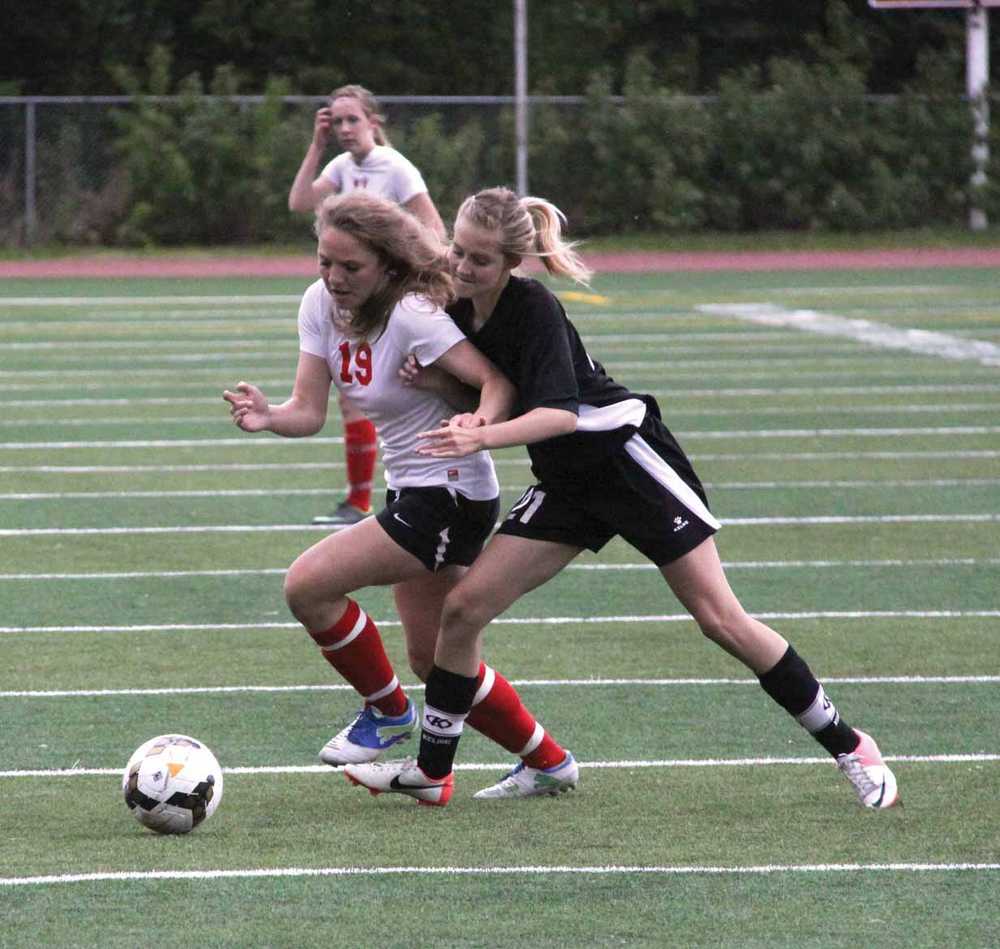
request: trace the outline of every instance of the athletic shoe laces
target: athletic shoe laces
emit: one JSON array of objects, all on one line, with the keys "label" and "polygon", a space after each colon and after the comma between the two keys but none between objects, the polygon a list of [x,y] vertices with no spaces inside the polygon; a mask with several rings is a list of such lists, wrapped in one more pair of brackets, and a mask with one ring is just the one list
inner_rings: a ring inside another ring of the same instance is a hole
[{"label": "athletic shoe laces", "polygon": [[842,771],[866,798],[870,794],[879,790],[881,785],[872,779],[866,767],[857,754],[848,754],[842,761]]}]

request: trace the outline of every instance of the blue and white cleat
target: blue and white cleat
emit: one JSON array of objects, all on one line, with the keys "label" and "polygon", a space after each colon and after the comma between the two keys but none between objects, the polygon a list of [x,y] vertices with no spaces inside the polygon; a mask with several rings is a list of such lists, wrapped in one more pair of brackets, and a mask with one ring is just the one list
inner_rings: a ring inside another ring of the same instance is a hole
[{"label": "blue and white cleat", "polygon": [[568,753],[560,764],[547,769],[537,769],[526,765],[523,761],[497,783],[481,790],[474,795],[474,799],[514,799],[545,795],[554,796],[576,788],[579,778],[579,768],[572,754]]},{"label": "blue and white cleat", "polygon": [[333,766],[371,762],[377,759],[385,750],[410,738],[417,722],[416,705],[409,699],[403,715],[393,717],[384,715],[373,706],[366,706],[349,725],[328,741],[318,755],[324,763]]},{"label": "blue and white cleat", "polygon": [[860,743],[852,753],[840,755],[836,758],[837,766],[853,785],[863,806],[873,809],[885,809],[901,803],[894,774],[885,764],[875,741],[865,733],[855,729],[855,733],[860,737]]}]

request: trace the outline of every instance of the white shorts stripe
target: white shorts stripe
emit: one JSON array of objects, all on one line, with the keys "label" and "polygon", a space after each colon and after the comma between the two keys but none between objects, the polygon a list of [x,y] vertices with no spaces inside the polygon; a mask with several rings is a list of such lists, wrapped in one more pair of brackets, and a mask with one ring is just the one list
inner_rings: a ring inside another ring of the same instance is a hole
[{"label": "white shorts stripe", "polygon": [[439,567],[443,564],[450,539],[449,535],[450,527],[445,527],[439,534],[439,543],[435,551],[435,569]]},{"label": "white shorts stripe", "polygon": [[368,621],[368,616],[364,611],[359,609],[359,616],[354,626],[348,635],[335,644],[320,647],[323,652],[332,652],[343,648],[359,636],[365,627]]},{"label": "white shorts stripe", "polygon": [[584,404],[579,405],[577,431],[586,432],[612,431],[627,425],[631,425],[637,428],[641,425],[648,407],[642,400],[632,398],[600,408]]},{"label": "white shorts stripe", "polygon": [[694,491],[646,441],[636,433],[624,446],[628,454],[652,477],[687,507],[689,511],[715,530],[721,529],[721,525]]}]

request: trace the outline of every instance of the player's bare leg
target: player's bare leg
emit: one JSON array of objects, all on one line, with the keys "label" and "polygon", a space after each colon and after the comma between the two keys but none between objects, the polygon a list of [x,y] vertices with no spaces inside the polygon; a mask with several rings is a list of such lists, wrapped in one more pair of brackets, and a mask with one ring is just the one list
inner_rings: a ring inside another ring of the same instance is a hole
[{"label": "player's bare leg", "polygon": [[854,787],[860,801],[866,807],[881,809],[893,806],[899,799],[895,777],[883,760],[877,745],[870,736],[847,725],[808,666],[780,634],[747,614],[728,583],[713,539],[709,538],[696,548],[677,560],[659,569],[677,597],[694,618],[705,635],[743,663],[757,675],[764,690],[802,725],[836,759],[838,766]]},{"label": "player's bare leg", "polygon": [[407,697],[386,654],[376,625],[347,593],[372,585],[388,585],[398,580],[425,579],[428,573],[420,561],[393,541],[373,517],[341,532],[327,536],[302,554],[290,567],[285,582],[285,597],[294,615],[302,622],[328,662],[357,690],[365,705],[353,721],[327,742],[319,754],[322,761],[333,766],[373,760],[389,747],[409,738],[416,724],[416,706]]},{"label": "player's bare leg", "polygon": [[[578,547],[496,534],[445,601],[433,668],[428,678],[423,716],[420,753],[417,762],[408,760],[347,767],[348,778],[376,793],[387,791],[407,794],[426,804],[443,805],[450,799],[453,785],[452,768],[458,742],[479,686],[480,648],[483,628],[523,595],[555,576],[582,550]],[[563,772],[553,776],[567,787],[575,785],[577,770],[569,755]]]}]

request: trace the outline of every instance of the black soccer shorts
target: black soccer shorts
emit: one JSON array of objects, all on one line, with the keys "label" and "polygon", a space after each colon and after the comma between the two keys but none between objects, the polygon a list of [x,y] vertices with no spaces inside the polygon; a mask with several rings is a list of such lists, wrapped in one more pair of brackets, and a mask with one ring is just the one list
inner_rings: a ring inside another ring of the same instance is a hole
[{"label": "black soccer shorts", "polygon": [[453,564],[465,566],[471,565],[493,530],[499,511],[499,498],[482,501],[469,499],[444,487],[406,487],[397,491],[389,488],[386,493],[386,507],[376,515],[380,525],[398,545],[416,557],[432,572]]},{"label": "black soccer shorts", "polygon": [[679,445],[661,422],[648,414],[639,431],[615,452],[608,463],[580,478],[544,481],[530,487],[509,512],[497,533],[577,546],[597,552],[617,534],[658,566],[666,565],[694,549],[721,527],[708,508],[704,488]]}]

